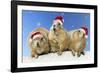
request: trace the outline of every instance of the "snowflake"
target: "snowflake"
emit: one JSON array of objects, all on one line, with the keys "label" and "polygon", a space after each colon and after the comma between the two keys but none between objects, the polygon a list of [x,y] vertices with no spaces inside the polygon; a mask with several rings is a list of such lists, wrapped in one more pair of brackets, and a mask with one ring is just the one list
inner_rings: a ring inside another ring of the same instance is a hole
[{"label": "snowflake", "polygon": [[62,17],[64,14],[65,13],[61,13]]},{"label": "snowflake", "polygon": [[74,27],[74,25],[71,26]]},{"label": "snowflake", "polygon": [[37,26],[41,26],[42,24],[39,22],[38,21]]}]

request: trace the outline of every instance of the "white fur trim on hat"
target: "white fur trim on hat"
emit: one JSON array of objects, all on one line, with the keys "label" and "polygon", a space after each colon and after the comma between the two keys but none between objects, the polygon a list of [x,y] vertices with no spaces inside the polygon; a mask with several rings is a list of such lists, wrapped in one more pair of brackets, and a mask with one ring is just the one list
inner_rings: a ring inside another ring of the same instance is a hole
[{"label": "white fur trim on hat", "polygon": [[85,34],[85,38],[88,38],[87,34],[86,36]]},{"label": "white fur trim on hat", "polygon": [[38,34],[36,35],[32,38],[29,39],[29,42],[33,42],[31,41],[35,39],[35,38],[42,37],[42,35]]},{"label": "white fur trim on hat", "polygon": [[55,23],[59,22],[62,26],[63,24],[63,22],[61,20],[57,19],[53,21],[55,22],[53,23]]},{"label": "white fur trim on hat", "polygon": [[42,37],[42,35],[40,34],[36,34],[38,35],[33,35],[35,36],[31,39],[39,38],[37,37]]}]

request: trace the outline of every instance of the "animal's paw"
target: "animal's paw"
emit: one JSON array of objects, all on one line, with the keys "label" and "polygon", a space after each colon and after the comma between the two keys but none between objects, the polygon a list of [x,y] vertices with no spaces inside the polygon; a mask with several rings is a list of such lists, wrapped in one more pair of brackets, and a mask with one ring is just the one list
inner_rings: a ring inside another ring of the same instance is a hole
[{"label": "animal's paw", "polygon": [[58,51],[54,48],[53,47],[50,51],[50,52],[55,53]]},{"label": "animal's paw", "polygon": [[32,58],[38,58],[38,55],[31,55]]},{"label": "animal's paw", "polygon": [[62,55],[62,52],[60,51],[56,53],[58,54],[58,56]]},{"label": "animal's paw", "polygon": [[38,58],[38,55],[35,55],[35,58]]},{"label": "animal's paw", "polygon": [[80,57],[82,55],[78,54],[77,53],[77,57]]},{"label": "animal's paw", "polygon": [[83,55],[85,55],[85,53],[83,52],[80,53]]},{"label": "animal's paw", "polygon": [[72,55],[75,56],[75,54],[72,50]]}]

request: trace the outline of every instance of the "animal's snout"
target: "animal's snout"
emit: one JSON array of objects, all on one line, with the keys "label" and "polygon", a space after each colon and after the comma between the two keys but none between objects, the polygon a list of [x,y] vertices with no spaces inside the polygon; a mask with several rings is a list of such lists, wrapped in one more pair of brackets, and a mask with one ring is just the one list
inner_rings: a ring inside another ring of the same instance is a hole
[{"label": "animal's snout", "polygon": [[79,33],[82,31],[78,30]]},{"label": "animal's snout", "polygon": [[54,31],[57,31],[55,30],[57,29],[53,28]]},{"label": "animal's snout", "polygon": [[37,47],[40,47],[39,42],[37,42]]},{"label": "animal's snout", "polygon": [[55,28],[55,25],[52,26]]}]

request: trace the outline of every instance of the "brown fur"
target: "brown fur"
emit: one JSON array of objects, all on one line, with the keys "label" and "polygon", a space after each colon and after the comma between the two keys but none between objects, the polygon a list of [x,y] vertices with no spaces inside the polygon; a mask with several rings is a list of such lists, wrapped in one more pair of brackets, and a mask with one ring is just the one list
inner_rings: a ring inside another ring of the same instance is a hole
[{"label": "brown fur", "polygon": [[[75,31],[68,32],[72,34],[71,35],[70,34],[70,39],[69,48],[72,52],[73,56],[75,56],[75,52],[76,52],[78,57],[82,54],[80,53],[84,53],[84,49],[86,46],[86,41],[85,34],[81,31],[77,30],[73,30]],[[72,33],[71,33],[71,32],[74,32]],[[81,36],[80,37],[80,35],[81,35]]]},{"label": "brown fur", "polygon": [[51,52],[58,52],[58,55],[61,55],[64,50],[68,48],[68,44],[67,46],[68,42],[67,40],[68,40],[66,32],[62,29],[58,30],[60,31],[55,32],[51,30],[49,34],[49,41],[51,48]]},{"label": "brown fur", "polygon": [[[29,34],[28,39],[28,45],[30,49],[31,53],[31,57],[33,57],[37,58],[40,54],[44,54],[49,53],[49,47],[48,36],[48,32],[49,34],[48,30],[47,30],[43,28],[38,28],[34,30]],[[29,41],[30,37],[33,32],[37,32],[35,31],[41,32],[44,37],[43,36],[44,40],[42,42],[41,39],[41,38],[36,39],[36,40],[32,40],[33,42],[33,43]],[[35,42],[37,40],[39,42],[41,43],[39,43],[40,47],[39,48],[36,44],[36,47],[34,44]]]}]

